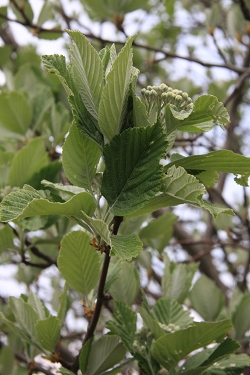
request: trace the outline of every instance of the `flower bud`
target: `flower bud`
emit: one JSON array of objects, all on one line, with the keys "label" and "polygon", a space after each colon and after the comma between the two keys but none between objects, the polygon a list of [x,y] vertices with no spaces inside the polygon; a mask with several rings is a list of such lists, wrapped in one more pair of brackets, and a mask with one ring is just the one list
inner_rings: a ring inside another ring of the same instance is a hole
[{"label": "flower bud", "polygon": [[157,92],[156,91],[152,89],[153,90],[149,91],[149,99],[152,100],[156,99],[157,97]]},{"label": "flower bud", "polygon": [[182,101],[182,97],[180,95],[176,95],[175,97],[175,101],[178,106]]},{"label": "flower bud", "polygon": [[162,83],[159,87],[159,89],[161,93],[166,92],[168,90],[168,86],[166,84]]}]

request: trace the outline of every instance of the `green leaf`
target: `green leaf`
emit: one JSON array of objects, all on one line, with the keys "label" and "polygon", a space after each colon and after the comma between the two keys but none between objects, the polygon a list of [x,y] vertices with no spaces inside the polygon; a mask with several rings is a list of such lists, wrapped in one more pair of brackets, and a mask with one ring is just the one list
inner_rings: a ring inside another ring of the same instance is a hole
[{"label": "green leaf", "polygon": [[135,312],[130,309],[124,302],[118,301],[114,301],[114,310],[113,317],[114,321],[110,321],[106,323],[106,327],[111,330],[112,334],[115,334],[119,336],[124,344],[129,350],[133,351],[133,343],[135,338],[136,326],[137,317]]},{"label": "green leaf", "polygon": [[193,132],[205,132],[210,130],[216,125],[220,125],[224,130],[224,126],[230,121],[229,116],[227,111],[223,105],[215,96],[209,95],[200,95],[194,103],[194,108],[190,115],[186,118],[182,120],[177,119],[170,113],[170,109],[166,108],[166,122],[167,134],[173,131],[177,128],[182,131]]},{"label": "green leaf", "polygon": [[100,262],[98,253],[94,248],[90,246],[91,238],[87,234],[82,231],[74,231],[64,236],[64,237],[61,243],[61,247],[58,258],[58,267],[62,275],[68,284],[74,289],[85,296],[87,296],[92,289],[94,289],[99,279],[100,271]]},{"label": "green leaf", "polygon": [[163,180],[161,189],[164,193],[153,198],[141,209],[136,212],[129,215],[129,217],[137,216],[152,212],[164,207],[173,206],[186,203],[194,205],[206,209],[216,218],[219,213],[226,213],[232,215],[234,215],[233,211],[230,209],[214,205],[206,201],[201,199],[201,196],[206,193],[206,189],[194,176],[187,173],[184,168],[180,167],[176,168],[173,164],[172,167],[168,170],[166,175]]},{"label": "green leaf", "polygon": [[40,39],[51,40],[55,40],[60,38],[61,36],[62,38],[63,31],[62,29],[59,33],[58,30],[62,27],[60,26],[62,25],[58,24],[56,25],[48,31],[43,31],[39,32],[38,37]]},{"label": "green leaf", "polygon": [[72,91],[74,86],[68,70],[68,66],[66,65],[66,61],[65,56],[61,55],[53,54],[55,55],[43,55],[42,57],[42,61],[44,66],[47,70],[50,73],[54,74],[58,77],[64,88],[68,96],[70,96],[74,95],[74,92]]},{"label": "green leaf", "polygon": [[69,370],[65,368],[61,367],[62,368],[58,369],[56,373],[59,373],[65,375],[76,375],[74,373]]},{"label": "green leaf", "polygon": [[112,375],[121,374],[121,370],[129,364],[136,361],[136,359],[132,357],[129,358],[123,361],[120,365],[116,366],[111,370],[110,370],[106,372],[102,374],[104,375]]},{"label": "green leaf", "polygon": [[243,175],[240,177],[235,177],[234,180],[238,185],[248,187],[249,185],[248,181],[249,177],[249,175]]},{"label": "green leaf", "polygon": [[79,366],[82,373],[83,374],[87,373],[86,372],[86,370],[88,363],[88,359],[92,344],[93,340],[94,337],[92,337],[83,345],[79,356]]},{"label": "green leaf", "polygon": [[[197,179],[207,187],[213,187],[217,182],[219,175],[216,171],[208,171],[193,169],[186,169],[187,173],[188,173],[195,176]],[[175,161],[180,159],[185,158],[183,155],[176,153],[175,153],[170,156],[170,158],[171,162],[175,163]]]},{"label": "green leaf", "polygon": [[206,193],[206,189],[194,176],[190,175],[186,172],[184,168],[180,167],[177,168],[173,165],[167,172],[167,173],[163,179],[161,189],[164,193],[152,198],[149,202],[145,204],[143,208],[134,213],[130,214],[129,217],[137,216],[142,215],[155,211],[164,207],[173,206],[186,203],[196,205],[200,205],[198,198],[199,198]]},{"label": "green leaf", "polygon": [[14,244],[13,243],[14,236],[13,231],[9,225],[5,225],[4,227],[0,229],[0,254],[4,251],[9,249],[7,248],[13,248]]},{"label": "green leaf", "polygon": [[190,299],[193,307],[201,316],[204,320],[209,321],[214,321],[219,315],[224,304],[224,296],[220,289],[217,287],[213,281],[203,274],[201,276],[195,284],[190,293]]},{"label": "green leaf", "polygon": [[42,347],[52,353],[54,349],[59,340],[60,336],[61,323],[59,319],[57,317],[53,316],[49,316],[47,319],[43,320],[38,320],[35,327],[37,333],[37,337]]},{"label": "green leaf", "polygon": [[[187,110],[180,109],[174,104],[170,104],[166,106],[168,107],[169,105],[169,110],[170,110],[175,119],[182,120],[183,120],[190,116],[190,115],[193,110],[193,108],[185,109]],[[167,109],[166,110],[167,112]]]},{"label": "green leaf", "polygon": [[206,371],[203,375],[225,375],[223,374],[230,375],[240,375],[245,366],[250,366],[250,359],[248,355],[246,354],[239,354],[235,355],[232,355],[227,358],[221,360],[217,362]]},{"label": "green leaf", "polygon": [[122,263],[123,265],[122,261],[117,261],[114,263],[110,263],[107,277],[105,285],[104,293],[108,293],[110,288],[113,283],[119,276],[121,269]]},{"label": "green leaf", "polygon": [[64,322],[67,311],[68,305],[68,297],[67,290],[68,292],[68,287],[67,283],[65,283],[63,292],[61,294],[59,297],[59,306],[57,316],[58,320],[59,319],[61,323],[61,326]]},{"label": "green leaf", "polygon": [[170,212],[166,212],[166,213],[162,215],[158,218],[149,222],[147,226],[142,229],[139,234],[144,244],[153,248],[157,250],[161,253],[168,244],[172,236],[173,230],[173,225],[179,217]]},{"label": "green leaf", "polygon": [[157,361],[168,370],[170,370],[176,366],[178,362],[188,354],[197,349],[201,348],[210,344],[222,335],[226,335],[226,332],[231,329],[231,325],[230,320],[225,320],[214,323],[202,322],[193,323],[193,326],[161,337],[152,344],[152,354]]},{"label": "green leaf", "polygon": [[144,324],[145,324],[153,334],[155,339],[159,338],[167,333],[171,333],[187,327],[193,323],[193,320],[190,316],[189,312],[183,310],[182,306],[176,301],[168,297],[163,297],[157,301],[153,308],[148,312],[146,308],[142,307],[139,310],[141,316],[142,316]]},{"label": "green leaf", "polygon": [[53,20],[54,19],[53,4],[49,2],[45,2],[43,5],[38,17],[38,19],[36,22],[36,23],[38,26],[42,26],[45,22],[49,20]]},{"label": "green leaf", "polygon": [[101,237],[107,244],[111,245],[110,232],[108,225],[102,220],[98,219],[94,219],[82,212],[83,217],[85,222],[91,230],[90,229],[90,233],[94,234],[95,237]]},{"label": "green leaf", "polygon": [[43,179],[55,182],[60,180],[59,179],[60,175],[60,171],[62,170],[62,165],[61,161],[56,161],[52,162],[46,166],[42,168],[37,172],[33,174],[31,178],[27,181],[27,185],[30,185],[37,190],[43,189],[42,181]]},{"label": "green leaf", "polygon": [[120,362],[124,358],[126,353],[126,349],[121,342],[120,344],[118,336],[111,336],[105,335],[95,342],[93,343],[88,359],[88,365],[86,375],[98,375],[111,368],[116,364]]},{"label": "green leaf", "polygon": [[133,122],[135,127],[143,127],[150,126],[150,122],[148,120],[146,112],[146,108],[143,102],[133,93]]},{"label": "green leaf", "polygon": [[228,214],[229,215],[234,216],[235,214],[232,209],[230,209],[226,207],[222,207],[218,205],[216,205],[202,199],[197,199],[197,205],[209,211],[214,218],[216,219],[220,213]]},{"label": "green leaf", "polygon": [[111,255],[117,256],[119,259],[131,261],[133,257],[135,257],[143,250],[142,245],[142,243],[138,235],[134,234],[129,234],[131,235],[123,235],[125,236],[117,235],[111,235]]},{"label": "green leaf", "polygon": [[112,139],[111,143],[106,145],[104,149],[104,156],[106,167],[103,177],[102,189],[102,193],[109,203],[111,212],[116,215],[123,216],[133,212],[144,206],[160,189],[162,174],[162,167],[159,162],[164,153],[166,146],[165,137],[160,124],[153,125],[142,128],[136,128],[128,129]]},{"label": "green leaf", "polygon": [[53,136],[54,140],[54,144],[60,144],[64,140],[65,136],[69,130],[70,126],[70,114],[68,109],[63,103],[59,102],[55,103],[57,104],[52,104],[51,109],[49,126],[48,131]]},{"label": "green leaf", "polygon": [[197,203],[197,198],[205,194],[207,189],[201,184],[199,182],[194,176],[190,175],[186,172],[184,168],[180,167],[177,168],[173,165],[167,172],[166,176],[163,180],[163,185],[162,189],[165,194],[170,195],[174,198],[178,199],[184,203]]},{"label": "green leaf", "polygon": [[23,218],[18,220],[18,224],[23,228],[29,231],[34,231],[44,229],[50,227],[54,222],[58,220],[58,217],[54,216],[53,218],[52,215],[49,219],[49,216],[37,216],[35,217]]},{"label": "green leaf", "polygon": [[181,158],[180,159],[168,164],[163,168],[166,173],[174,164],[176,167],[181,166],[187,170],[189,169],[193,170],[206,171],[213,171],[229,173],[233,173],[236,175],[240,174],[245,175],[250,175],[250,158],[244,156],[239,154],[236,154],[229,150],[220,150],[218,151],[214,151],[210,153],[201,155],[197,155]]},{"label": "green leaf", "polygon": [[139,210],[133,213],[128,215],[128,217],[134,217],[146,214],[157,210],[164,207],[175,206],[179,204],[187,203],[191,204],[198,205],[198,200],[197,198],[206,193],[206,188],[193,176],[187,174],[184,168],[172,166],[163,180],[162,189],[164,193],[154,197]]},{"label": "green leaf", "polygon": [[9,170],[12,160],[14,156],[14,153],[8,151],[4,151],[0,150],[0,188],[4,188],[7,184],[8,186],[8,176]]},{"label": "green leaf", "polygon": [[202,366],[205,366],[210,365],[216,361],[220,358],[220,359],[230,354],[235,352],[241,347],[239,343],[227,337],[226,339],[222,341],[222,343],[215,348],[212,353],[202,364]]},{"label": "green leaf", "polygon": [[14,92],[0,92],[0,120],[1,138],[22,138],[25,136],[26,132],[30,125],[32,116],[31,110],[29,106],[28,102],[24,95],[19,92],[12,91]]},{"label": "green leaf", "polygon": [[[31,98],[31,102],[33,109],[33,119],[32,117],[34,131],[35,130],[39,129],[41,133],[44,134],[44,121],[48,121],[44,118],[47,114],[55,104],[54,103],[54,96],[52,91],[51,88],[40,84],[35,83],[36,89],[35,93],[31,92],[35,89],[34,88],[26,87],[26,90],[29,91],[30,95],[35,95]],[[25,87],[26,81],[21,88]]]},{"label": "green leaf", "polygon": [[76,125],[73,124],[63,146],[62,157],[64,171],[66,176],[72,184],[82,187],[91,191],[92,186],[92,182],[96,172],[97,165],[99,161],[100,157],[100,150],[96,143],[89,138],[77,129]]},{"label": "green leaf", "polygon": [[[193,323],[193,319],[191,317],[189,312],[184,310],[180,304],[175,300],[169,297],[163,297],[158,300],[155,304],[151,310],[151,315],[155,320],[164,325],[169,326],[170,330],[172,327],[168,325],[174,325],[173,329],[177,330],[182,329],[187,327]],[[166,329],[163,326],[161,327]]]},{"label": "green leaf", "polygon": [[49,161],[48,156],[45,150],[44,141],[40,136],[29,141],[27,145],[17,152],[13,159],[9,172],[9,176],[8,178],[10,186],[16,186],[21,187],[31,179],[33,175],[43,168],[47,166]]},{"label": "green leaf", "polygon": [[139,312],[143,320],[143,323],[145,327],[147,327],[152,334],[155,340],[165,335],[166,332],[160,324],[151,316],[149,312],[147,312],[145,308],[141,306],[139,309]]},{"label": "green leaf", "polygon": [[0,220],[4,222],[11,221],[15,219],[44,215],[61,215],[82,217],[81,211],[83,211],[90,215],[93,215],[96,205],[94,199],[90,194],[85,192],[77,194],[67,201],[63,203],[53,202],[43,198],[41,196],[36,190],[28,190],[24,188],[24,189],[17,191],[11,193],[4,198],[0,205]]},{"label": "green leaf", "polygon": [[44,302],[41,301],[35,293],[31,292],[30,292],[28,296],[28,302],[37,314],[39,319],[43,319],[42,320],[47,318],[51,315],[50,314],[44,303]]},{"label": "green leaf", "polygon": [[121,301],[125,303],[130,306],[134,303],[139,293],[140,279],[138,271],[133,264],[126,262],[122,262],[118,276],[113,282],[109,288],[109,292],[115,301]]},{"label": "green leaf", "polygon": [[235,337],[236,339],[240,339],[245,333],[247,331],[250,329],[250,317],[249,313],[250,305],[250,295],[248,292],[241,300],[238,304],[232,316],[232,321],[234,326],[235,332]]},{"label": "green leaf", "polygon": [[106,84],[103,89],[99,109],[98,120],[99,126],[105,138],[109,141],[120,132],[126,114],[125,109],[127,105],[130,81],[132,70],[132,51],[131,46],[135,36],[131,36],[127,41],[114,63],[111,70],[106,78]]},{"label": "green leaf", "polygon": [[205,349],[188,358],[185,362],[181,368],[181,374],[189,375],[198,374],[204,373],[202,372],[207,369],[216,362],[216,367],[218,362],[232,353],[239,349],[239,344],[235,341],[229,338],[227,338],[218,345],[214,347],[209,349]]},{"label": "green leaf", "polygon": [[85,189],[77,186],[71,185],[64,185],[60,183],[53,183],[49,181],[45,180],[42,180],[41,183],[43,185],[64,193],[66,193],[72,196],[77,194],[80,193],[85,192]]},{"label": "green leaf", "polygon": [[194,275],[199,265],[197,264],[181,264],[171,263],[166,253],[164,259],[165,266],[164,273],[162,279],[162,283],[163,295],[168,296],[172,298],[177,300],[179,303],[183,303],[185,299],[188,294]]},{"label": "green leaf", "polygon": [[[7,17],[7,6],[1,6],[0,9],[0,14],[6,17]],[[0,27],[2,27],[2,26],[6,21],[5,19],[0,17]]]},{"label": "green leaf", "polygon": [[27,332],[21,327],[16,323],[6,318],[2,312],[0,310],[0,316],[1,322],[3,322],[7,327],[10,330],[21,339],[24,343],[24,344],[27,343],[32,346],[33,345],[41,350],[42,350],[41,346],[40,346],[35,338],[30,336],[31,335]]},{"label": "green leaf", "polygon": [[219,176],[218,172],[214,171],[203,171],[199,173],[196,170],[194,174],[192,170],[187,170],[188,173],[191,174],[195,175],[196,178],[207,187],[207,188],[212,187],[217,183]]},{"label": "green leaf", "polygon": [[[0,46],[0,67],[4,67],[3,66],[8,64],[10,60],[11,56],[12,48],[10,45]],[[0,26],[1,24],[2,19],[0,17]],[[2,7],[0,7],[0,13],[1,15],[1,11]]]},{"label": "green leaf", "polygon": [[38,315],[37,314],[34,310],[31,305],[24,301],[22,298],[10,297],[9,300],[9,306],[11,311],[15,317],[17,324],[19,328],[29,339],[35,343],[36,341],[36,334],[35,325],[38,319]]},{"label": "green leaf", "polygon": [[69,53],[71,62],[73,69],[74,79],[76,83],[77,90],[79,91],[80,95],[85,106],[88,111],[94,118],[98,119],[98,111],[99,103],[102,91],[103,81],[103,68],[100,57],[97,52],[87,39],[81,32],[75,31],[71,31],[67,30],[68,34],[70,35],[74,42],[70,47]]},{"label": "green leaf", "polygon": [[[30,4],[28,0],[16,0],[16,5],[10,3],[11,10],[12,10],[19,21],[27,22],[23,14],[27,17],[31,24],[34,16],[33,11]],[[18,10],[21,9],[22,11]]]},{"label": "green leaf", "polygon": [[98,126],[97,120],[89,113],[83,103],[80,95],[76,87],[74,80],[72,69],[71,65],[66,65],[65,57],[58,55],[44,55],[42,58],[42,62],[49,73],[56,74],[60,80],[63,85],[68,96],[69,103],[70,103],[75,123],[78,128],[85,134],[90,138],[94,140],[99,146],[103,146],[103,136],[100,132]]},{"label": "green leaf", "polygon": [[0,357],[0,373],[6,375],[11,375],[13,374],[13,370],[15,359],[13,351],[10,347],[6,346],[2,346],[1,348]]}]

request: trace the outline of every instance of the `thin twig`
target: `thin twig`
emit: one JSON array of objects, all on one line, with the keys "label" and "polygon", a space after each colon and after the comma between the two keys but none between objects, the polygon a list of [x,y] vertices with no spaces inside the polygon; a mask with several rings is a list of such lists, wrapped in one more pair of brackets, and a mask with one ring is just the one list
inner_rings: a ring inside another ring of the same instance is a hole
[{"label": "thin twig", "polygon": [[[154,52],[163,54],[165,57],[154,60],[154,63],[158,63],[167,59],[168,58],[172,58],[179,59],[195,63],[205,67],[212,68],[220,68],[229,70],[233,71],[237,73],[246,73],[250,74],[250,69],[246,67],[238,67],[234,65],[229,63],[225,64],[213,63],[209,63],[193,57],[189,56],[184,56],[152,46],[134,42],[133,46]],[[16,19],[12,19],[0,13],[0,18],[6,19],[6,21],[18,23],[24,26],[34,29],[37,34],[41,32],[49,32],[53,31],[55,33],[63,33],[64,31],[60,29],[56,28],[50,29],[45,28],[32,23],[33,22],[21,21]],[[105,44],[110,44],[114,43],[123,45],[124,41],[105,39],[99,36],[91,34],[83,34],[88,38],[97,40]]]},{"label": "thin twig", "polygon": [[23,255],[22,259],[22,263],[26,265],[42,269],[50,268],[49,267],[53,264],[49,263],[37,263],[28,261]]},{"label": "thin twig", "polygon": [[240,75],[236,82],[235,87],[231,94],[225,99],[223,103],[225,107],[229,102],[242,90],[242,86],[244,82],[250,75],[250,71],[246,71],[246,72]]},{"label": "thin twig", "polygon": [[175,241],[172,245],[178,244],[181,245],[199,245],[203,244],[212,245],[218,247],[223,247],[228,246],[226,247],[240,248],[246,251],[250,251],[250,249],[247,247],[243,245],[242,245],[238,242],[233,242],[219,241],[215,241],[207,239],[202,239],[200,240],[183,240]]},{"label": "thin twig", "polygon": [[[41,252],[37,247],[33,246],[32,247],[31,245],[30,250],[33,254],[39,258],[43,259],[43,260],[47,261],[48,264],[57,266],[57,264],[56,260],[55,260],[49,256]],[[27,246],[26,240],[25,242],[26,246]],[[28,240],[27,241],[28,243]]]}]

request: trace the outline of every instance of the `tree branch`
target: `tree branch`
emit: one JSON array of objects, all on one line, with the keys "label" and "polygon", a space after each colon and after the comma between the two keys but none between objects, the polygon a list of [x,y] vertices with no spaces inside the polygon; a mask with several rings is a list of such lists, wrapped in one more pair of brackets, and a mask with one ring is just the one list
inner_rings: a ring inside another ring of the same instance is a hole
[{"label": "tree branch", "polygon": [[[104,289],[108,271],[110,260],[110,246],[107,246],[105,253],[105,256],[102,268],[101,276],[100,277],[97,296],[97,300],[93,316],[87,330],[82,346],[84,346],[88,340],[92,338],[94,334],[100,315],[103,303],[105,299]],[[117,235],[120,225],[123,221],[123,217],[119,216],[114,216],[114,221],[112,233],[113,235]],[[71,371],[76,373],[79,368],[79,354],[75,359],[74,363],[72,364]]]},{"label": "tree branch", "polygon": [[[133,41],[133,46],[150,51],[163,54],[165,57],[155,60],[154,59],[154,63],[158,63],[169,58],[179,59],[195,63],[205,67],[212,68],[220,68],[229,70],[233,71],[237,73],[250,73],[250,69],[246,67],[238,67],[234,65],[229,63],[225,64],[213,63],[209,63],[193,57],[189,56],[184,56],[152,46],[139,43]],[[52,29],[48,29],[35,24],[29,21],[21,21],[16,19],[12,19],[0,13],[0,17],[10,22],[15,22],[20,24],[26,27],[32,28],[37,35],[41,32],[49,32],[53,31],[55,33],[63,33],[64,31],[60,29],[56,28]],[[88,38],[97,40],[105,44],[110,44],[114,43],[123,45],[125,41],[106,39],[91,33],[83,34]]]}]

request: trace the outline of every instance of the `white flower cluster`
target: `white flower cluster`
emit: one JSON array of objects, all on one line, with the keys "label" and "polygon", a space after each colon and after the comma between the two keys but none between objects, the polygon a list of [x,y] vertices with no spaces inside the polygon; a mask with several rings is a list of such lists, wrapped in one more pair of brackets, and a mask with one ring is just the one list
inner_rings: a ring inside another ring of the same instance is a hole
[{"label": "white flower cluster", "polygon": [[188,112],[192,110],[194,105],[191,99],[186,92],[182,92],[181,90],[173,89],[165,84],[163,83],[158,86],[149,86],[141,90],[141,94],[146,106],[148,113],[150,112],[152,108],[156,106],[158,114],[159,115],[162,108],[168,104],[174,105],[178,111],[184,111]]}]

